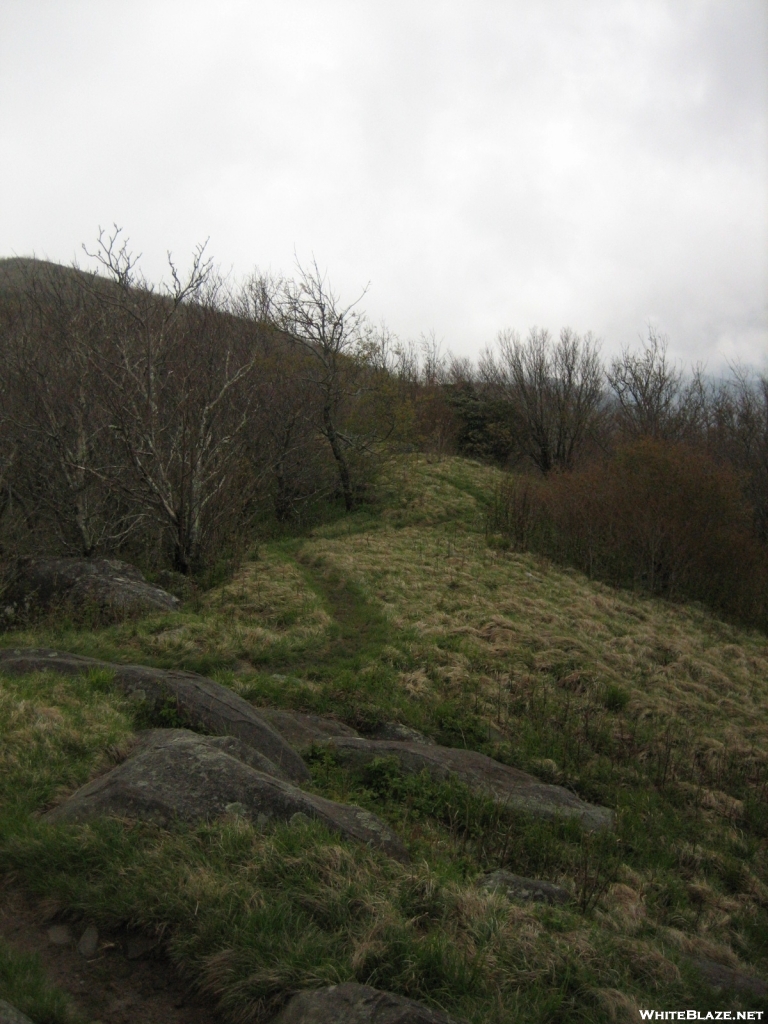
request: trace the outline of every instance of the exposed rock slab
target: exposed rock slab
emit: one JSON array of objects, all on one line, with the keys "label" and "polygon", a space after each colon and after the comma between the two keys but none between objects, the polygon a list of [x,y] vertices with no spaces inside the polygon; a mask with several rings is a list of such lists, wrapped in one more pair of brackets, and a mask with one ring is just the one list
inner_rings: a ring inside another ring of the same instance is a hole
[{"label": "exposed rock slab", "polygon": [[185,744],[191,735],[196,735],[198,742],[212,750],[226,753],[254,769],[285,781],[291,781],[289,776],[277,765],[252,747],[233,736],[205,736],[191,733],[185,729],[152,729],[139,732],[137,743],[132,752],[132,757],[143,751],[159,747],[168,747],[178,743]]},{"label": "exposed rock slab", "polygon": [[390,740],[419,743],[429,745],[436,745],[431,738],[427,737],[414,728],[398,722],[383,722],[378,725],[375,730],[371,733],[370,738],[377,740]]},{"label": "exposed rock slab", "polygon": [[4,1000],[0,999],[0,1024],[34,1024],[29,1017],[22,1013],[9,1003]]},{"label": "exposed rock slab", "polygon": [[407,742],[346,737],[336,737],[325,742],[332,744],[341,762],[357,766],[365,765],[377,758],[396,757],[406,772],[418,773],[425,769],[436,778],[444,778],[454,773],[475,792],[488,795],[498,803],[545,818],[575,817],[588,829],[600,829],[613,826],[613,813],[608,809],[587,803],[563,787],[544,783],[527,773],[503,764],[475,751]]},{"label": "exposed rock slab", "polygon": [[85,821],[105,815],[151,820],[166,826],[174,821],[195,822],[221,816],[234,806],[257,825],[273,819],[290,820],[297,812],[322,822],[332,830],[381,850],[397,859],[408,860],[407,852],[396,835],[373,814],[355,806],[339,804],[318,796],[306,793],[287,782],[257,770],[221,749],[207,737],[184,730],[155,730],[145,743],[123,763],[75,792],[69,799],[45,815],[49,821]]},{"label": "exposed rock slab", "polygon": [[326,988],[301,992],[295,995],[276,1019],[274,1024],[339,1024],[342,1020],[346,1024],[459,1024],[457,1020],[413,1000],[354,983],[345,983]]},{"label": "exposed rock slab", "polygon": [[[259,712],[283,737],[298,753],[305,753],[316,743],[322,743],[332,737],[360,737],[360,733],[353,728],[333,718],[295,711],[266,708],[257,708]],[[383,722],[378,725],[369,738],[379,740],[390,740],[412,742],[432,745],[433,741],[411,727],[397,722]]]},{"label": "exposed rock slab", "polygon": [[89,611],[108,621],[160,611],[173,611],[179,607],[180,600],[166,591],[149,583],[137,568],[120,560],[53,557],[36,557],[20,559],[4,566],[1,573],[4,585],[2,597],[3,615],[7,622],[23,621],[34,618],[51,609],[61,607],[76,612]]},{"label": "exposed rock slab", "polygon": [[506,895],[509,899],[524,902],[546,903],[551,905],[568,903],[571,899],[570,893],[561,887],[545,881],[531,879],[516,875],[504,869],[500,869],[487,875],[478,882],[479,887],[486,890],[500,892]]},{"label": "exposed rock slab", "polygon": [[710,960],[702,958],[691,958],[690,962],[697,968],[706,984],[714,989],[748,993],[760,997],[768,997],[768,985],[760,979]]},{"label": "exposed rock slab", "polygon": [[67,675],[75,675],[95,669],[113,672],[115,684],[129,697],[146,702],[151,709],[159,710],[171,699],[182,721],[217,735],[233,736],[258,751],[276,765],[291,779],[298,782],[309,781],[310,773],[298,754],[252,706],[228,688],[195,673],[132,665],[122,665],[47,649],[0,649],[0,671],[21,674],[36,671],[52,671]]},{"label": "exposed rock slab", "polygon": [[333,737],[358,737],[359,733],[351,727],[334,719],[306,713],[268,708],[257,708],[258,712],[283,738],[293,749],[300,753],[308,751],[314,743],[322,743]]}]

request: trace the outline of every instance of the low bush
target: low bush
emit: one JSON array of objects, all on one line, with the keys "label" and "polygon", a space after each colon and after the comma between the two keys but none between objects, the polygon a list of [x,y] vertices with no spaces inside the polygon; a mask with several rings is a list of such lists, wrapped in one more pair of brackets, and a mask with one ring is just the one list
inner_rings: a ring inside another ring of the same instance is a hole
[{"label": "low bush", "polygon": [[498,489],[488,511],[488,533],[502,537],[517,550],[535,550],[613,584],[640,588],[669,599],[699,600],[719,612],[764,628],[768,621],[768,549],[752,534],[750,509],[742,496],[741,482],[736,473],[699,450],[650,438],[621,447],[612,457],[573,473],[551,474],[547,479],[511,478]]}]

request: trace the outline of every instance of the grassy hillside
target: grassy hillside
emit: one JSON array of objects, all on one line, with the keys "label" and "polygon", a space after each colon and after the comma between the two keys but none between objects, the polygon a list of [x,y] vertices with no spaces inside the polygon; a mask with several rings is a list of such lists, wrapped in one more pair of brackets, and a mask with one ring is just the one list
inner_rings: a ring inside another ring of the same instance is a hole
[{"label": "grassy hillside", "polygon": [[[413,865],[404,867],[339,840],[315,824],[257,830],[237,819],[176,831],[110,822],[56,829],[42,825],[33,814],[113,759],[139,724],[103,675],[70,681],[44,676],[0,679],[0,872],[13,872],[31,892],[104,924],[125,921],[165,934],[171,955],[218,998],[232,1020],[267,1019],[288,988],[354,978],[431,1002],[475,1022],[636,1020],[637,1008],[758,1007],[752,996],[706,992],[690,959],[700,957],[768,977],[768,775],[768,637],[718,621],[704,610],[615,591],[534,557],[496,550],[485,541],[483,508],[496,482],[496,471],[462,460],[413,457],[388,463],[379,484],[379,506],[314,530],[310,535],[260,545],[231,581],[191,599],[182,611],[95,631],[56,621],[0,638],[5,646],[44,646],[116,660],[189,668],[211,675],[255,703],[333,714],[364,732],[386,719],[409,723],[445,744],[478,749],[617,810],[616,834],[596,838],[569,824],[536,821],[486,804],[458,785],[406,777],[387,762],[355,774],[320,755],[312,766],[316,791],[370,807],[394,825],[410,849]],[[563,884],[575,897],[567,909],[518,905],[475,889],[477,876],[498,866]]]}]

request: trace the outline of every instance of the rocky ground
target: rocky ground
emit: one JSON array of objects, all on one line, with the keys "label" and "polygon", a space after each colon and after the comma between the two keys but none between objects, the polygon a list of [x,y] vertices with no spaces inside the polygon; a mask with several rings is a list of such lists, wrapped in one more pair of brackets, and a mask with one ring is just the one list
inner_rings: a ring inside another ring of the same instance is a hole
[{"label": "rocky ground", "polygon": [[55,908],[35,904],[17,888],[7,884],[0,889],[0,937],[22,952],[38,955],[49,983],[68,993],[77,1012],[92,1024],[219,1024],[222,1019],[179,975],[157,944],[140,933],[132,933],[124,929],[112,932],[98,931],[86,921],[76,922],[62,918]]}]

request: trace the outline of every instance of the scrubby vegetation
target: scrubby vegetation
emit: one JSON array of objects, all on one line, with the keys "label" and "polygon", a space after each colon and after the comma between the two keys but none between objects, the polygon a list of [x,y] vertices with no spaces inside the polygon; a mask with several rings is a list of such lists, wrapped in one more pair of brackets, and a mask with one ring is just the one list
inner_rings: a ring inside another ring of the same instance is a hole
[{"label": "scrubby vegetation", "polygon": [[[176,830],[116,822],[52,828],[34,815],[116,757],[137,723],[102,674],[71,681],[42,676],[2,680],[0,869],[65,912],[107,924],[129,922],[163,935],[173,959],[236,1020],[266,1019],[289,988],[342,979],[362,980],[439,1005],[472,1021],[633,1020],[638,1006],[757,1007],[754,997],[703,990],[691,958],[704,957],[764,976],[768,967],[768,873],[766,862],[768,731],[768,649],[764,634],[725,623],[703,609],[608,587],[540,556],[487,545],[485,519],[502,472],[458,458],[397,457],[383,466],[377,487],[378,513],[365,508],[298,536],[262,542],[231,578],[198,595],[182,611],[92,630],[54,618],[6,637],[15,646],[49,645],[95,656],[204,670],[256,703],[335,715],[364,731],[395,718],[445,743],[479,749],[618,810],[616,833],[601,837],[488,806],[458,784],[406,776],[386,761],[355,773],[318,754],[311,767],[317,792],[367,806],[391,823],[409,847],[413,864],[405,867],[346,843],[313,824],[257,829],[237,818]],[[499,867],[560,883],[574,895],[569,908],[519,905],[474,887],[482,872]]]},{"label": "scrubby vegetation", "polygon": [[534,328],[525,340],[508,330],[476,362],[443,356],[433,338],[406,345],[368,321],[359,302],[343,303],[317,266],[299,267],[295,280],[255,274],[239,287],[219,275],[200,247],[184,275],[169,258],[169,282],[156,286],[144,278],[126,240],[118,229],[99,236],[93,255],[98,274],[19,258],[0,262],[0,558],[42,553],[122,557],[155,574],[171,570],[207,582],[238,561],[253,541],[323,521],[336,507],[349,513],[367,502],[379,462],[393,451],[461,454],[510,471],[514,476],[499,490],[489,525],[521,550],[529,546],[612,582],[706,602],[720,611],[765,627],[768,569],[768,380],[737,366],[724,381],[706,377],[700,367],[686,373],[667,358],[666,340],[652,330],[639,351],[628,350],[604,365],[597,339],[564,329],[558,338]]}]

